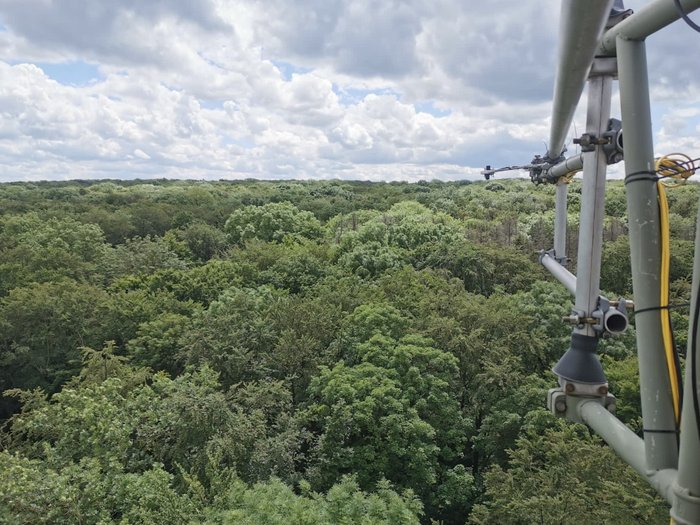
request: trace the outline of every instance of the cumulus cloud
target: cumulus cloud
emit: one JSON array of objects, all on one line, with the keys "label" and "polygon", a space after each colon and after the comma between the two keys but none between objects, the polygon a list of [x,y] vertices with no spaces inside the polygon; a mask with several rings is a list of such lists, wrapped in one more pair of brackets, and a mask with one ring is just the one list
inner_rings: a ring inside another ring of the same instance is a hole
[{"label": "cumulus cloud", "polygon": [[[192,178],[354,178],[383,180],[475,177],[483,164],[519,164],[546,150],[558,28],[559,3],[505,0],[496,4],[438,0],[428,3],[417,0],[305,0],[253,0],[151,1],[5,0],[0,8],[0,180],[18,179],[164,176]],[[700,101],[700,72],[682,62],[700,43],[692,34],[680,44],[670,30],[648,39],[653,100],[659,103],[657,137],[660,146],[679,145],[699,153],[697,105]],[[78,82],[69,82],[75,64],[88,64],[99,74]],[[582,110],[575,118],[580,131],[583,127]]]}]

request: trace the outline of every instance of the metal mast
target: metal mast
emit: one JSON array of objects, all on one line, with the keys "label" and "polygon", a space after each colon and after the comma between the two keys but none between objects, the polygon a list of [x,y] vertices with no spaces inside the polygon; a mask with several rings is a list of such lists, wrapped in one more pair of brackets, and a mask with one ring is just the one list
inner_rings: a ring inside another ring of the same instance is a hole
[{"label": "metal mast", "polygon": [[[553,369],[561,387],[549,390],[548,405],[555,414],[588,424],[629,464],[646,479],[671,505],[671,515],[677,524],[700,524],[700,433],[698,391],[700,331],[700,215],[694,263],[690,332],[680,436],[676,427],[671,387],[663,350],[660,292],[661,257],[659,209],[657,205],[657,177],[654,157],[645,38],[682,17],[673,0],[655,0],[635,14],[625,10],[621,0],[564,0],[562,5],[561,44],[555,88],[549,150],[544,158],[536,157],[527,168],[534,182],[557,183],[554,251],[541,254],[541,263],[575,295],[575,306],[568,319],[573,324],[571,346]],[[606,378],[596,354],[597,342],[602,335],[620,333],[627,327],[626,301],[611,302],[600,295],[599,287],[606,165],[621,159],[622,145],[620,123],[609,120],[612,79],[619,77],[622,121],[625,127],[624,148],[629,230],[644,430],[643,440],[614,417],[615,399],[609,393]],[[583,175],[577,277],[566,270],[565,265],[566,187],[560,178],[583,167]],[[585,133],[578,139],[583,154],[564,159],[564,142],[586,81],[588,85],[588,109]],[[700,0],[679,0],[684,13],[700,8]]]}]

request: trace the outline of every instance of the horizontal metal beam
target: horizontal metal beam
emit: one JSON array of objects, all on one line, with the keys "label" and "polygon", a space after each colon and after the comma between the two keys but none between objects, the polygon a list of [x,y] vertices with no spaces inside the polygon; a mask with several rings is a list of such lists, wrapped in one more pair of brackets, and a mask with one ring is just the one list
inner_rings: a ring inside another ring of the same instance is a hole
[{"label": "horizontal metal beam", "polygon": [[[599,54],[606,55],[616,55],[616,40],[618,36],[626,40],[643,40],[647,37],[681,18],[673,0],[654,0],[653,2],[645,6],[607,31],[603,36],[600,47]],[[700,8],[700,0],[680,0],[683,10],[688,13]]]},{"label": "horizontal metal beam", "polygon": [[618,456],[646,479],[669,504],[673,505],[675,499],[672,487],[677,475],[677,469],[665,469],[651,472],[647,467],[644,441],[627,427],[596,400],[583,400],[579,405],[579,417],[596,432],[615,452]]},{"label": "horizontal metal beam", "polygon": [[581,153],[570,157],[546,170],[543,177],[548,180],[555,180],[567,175],[583,170],[583,153]]},{"label": "horizontal metal beam", "polygon": [[540,256],[540,263],[574,296],[576,292],[576,285],[577,279],[575,275],[570,272],[555,259],[547,253],[545,253]]}]

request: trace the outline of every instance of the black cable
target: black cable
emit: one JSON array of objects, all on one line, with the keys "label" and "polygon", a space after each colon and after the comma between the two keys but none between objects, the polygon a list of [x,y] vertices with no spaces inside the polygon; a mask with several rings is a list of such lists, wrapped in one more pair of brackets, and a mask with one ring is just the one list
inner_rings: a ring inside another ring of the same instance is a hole
[{"label": "black cable", "polygon": [[674,3],[678,12],[682,18],[690,27],[699,32],[700,32],[700,26],[691,20],[685,12],[679,0],[674,0]]},{"label": "black cable", "polygon": [[637,314],[643,313],[649,311],[653,311],[670,310],[680,308],[684,308],[690,306],[690,303],[684,303],[680,304],[676,304],[663,306],[657,306],[640,309],[633,310],[634,313]]},{"label": "black cable", "polygon": [[[666,315],[667,317],[671,341],[670,342],[673,353],[673,372],[675,376],[678,387],[678,415],[676,421],[676,428],[678,432],[676,435],[677,446],[680,446],[680,426],[683,403],[683,381],[678,350],[675,339],[670,307],[670,305],[662,315]],[[666,302],[668,303],[670,299],[670,285],[667,293]]]},{"label": "black cable", "polygon": [[689,365],[691,366],[691,388],[693,400],[693,405],[695,416],[698,435],[700,439],[700,401],[698,397],[697,368],[698,368],[697,357],[698,343],[697,336],[698,326],[700,323],[700,282],[694,296],[695,300],[693,315],[693,320],[691,336],[691,343],[690,347],[691,357]]},{"label": "black cable", "polygon": [[[659,179],[672,178],[685,173],[689,173],[692,175],[696,167],[696,163],[700,162],[700,157],[688,160],[687,161],[673,160],[676,168],[681,168],[680,170],[674,173],[666,175],[661,175],[661,173],[674,169],[669,167],[660,167],[656,169],[656,173]],[[640,173],[645,173],[643,172],[637,172]]]},{"label": "black cable", "polygon": [[669,313],[669,317],[668,319],[670,327],[671,341],[672,347],[674,350],[673,354],[674,358],[674,366],[675,372],[677,379],[679,391],[679,414],[682,413],[683,399],[683,380],[680,362],[679,353],[676,343],[674,334],[674,330],[672,320]]},{"label": "black cable", "polygon": [[626,175],[624,182],[625,185],[635,182],[640,181],[649,181],[656,182],[659,178],[656,171],[652,171],[642,170],[643,171],[634,172]]}]

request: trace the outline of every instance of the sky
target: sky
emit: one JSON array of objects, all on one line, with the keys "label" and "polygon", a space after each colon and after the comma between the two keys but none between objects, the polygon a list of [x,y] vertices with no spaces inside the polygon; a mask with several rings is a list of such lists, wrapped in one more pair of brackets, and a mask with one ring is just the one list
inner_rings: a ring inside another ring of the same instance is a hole
[{"label": "sky", "polygon": [[[560,4],[554,0],[501,0],[497,2],[450,0],[0,0],[0,181],[33,180],[168,178],[195,179],[350,179],[394,181],[477,179],[483,166],[521,165],[546,152],[554,81]],[[683,152],[700,157],[700,35],[680,21],[647,39],[656,153]],[[584,128],[585,114],[581,105],[569,138]],[[625,7],[640,8],[646,1],[628,0]],[[619,97],[613,96],[613,115],[619,117]]]}]

